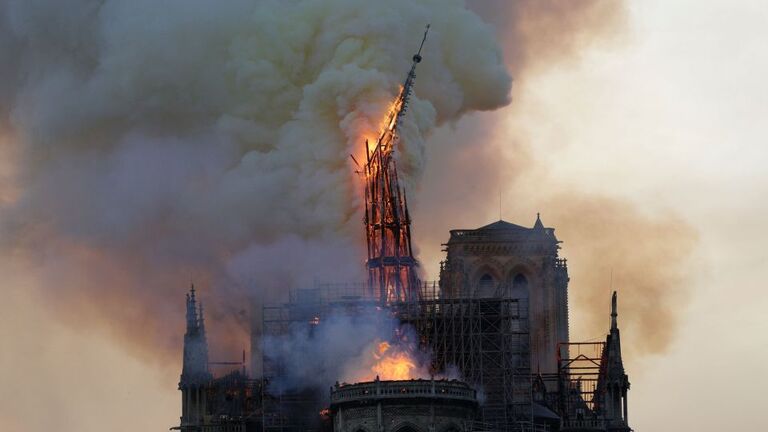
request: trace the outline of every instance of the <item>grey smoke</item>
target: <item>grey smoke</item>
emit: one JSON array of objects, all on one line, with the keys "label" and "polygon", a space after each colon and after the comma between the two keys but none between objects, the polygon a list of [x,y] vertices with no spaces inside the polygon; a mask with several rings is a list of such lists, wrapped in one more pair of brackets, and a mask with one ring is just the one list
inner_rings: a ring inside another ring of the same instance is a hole
[{"label": "grey smoke", "polygon": [[210,326],[218,351],[232,356],[247,344],[249,303],[284,299],[287,289],[333,270],[334,280],[359,280],[361,264],[360,182],[353,173],[348,154],[361,151],[361,137],[376,130],[409,65],[426,23],[433,24],[397,153],[403,178],[411,187],[419,182],[425,163],[425,139],[435,127],[477,110],[491,110],[508,103],[511,83],[491,28],[457,0],[381,1],[367,0],[293,1],[129,0],[9,0],[0,4],[0,143],[9,168],[0,191],[0,247],[37,265],[39,284],[59,316],[71,324],[106,326],[140,354],[176,353],[183,318],[183,291],[191,278],[198,282],[209,305]]},{"label": "grey smoke", "polygon": [[[350,383],[373,380],[375,376],[376,354],[379,342],[388,342],[396,352],[405,352],[414,363],[413,378],[430,378],[430,355],[418,347],[418,336],[412,327],[400,324],[398,320],[380,308],[371,307],[354,313],[335,312],[313,324],[306,322],[294,322],[287,333],[279,336],[268,336],[263,338],[263,347],[266,357],[283,371],[270,385],[279,390],[325,389],[336,381]],[[447,372],[457,375],[455,369]]]}]

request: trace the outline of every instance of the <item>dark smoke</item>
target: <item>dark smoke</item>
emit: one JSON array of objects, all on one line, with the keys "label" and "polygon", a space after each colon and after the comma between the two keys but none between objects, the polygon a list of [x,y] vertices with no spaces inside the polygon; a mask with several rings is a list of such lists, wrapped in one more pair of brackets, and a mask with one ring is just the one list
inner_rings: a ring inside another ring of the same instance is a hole
[{"label": "dark smoke", "polygon": [[[0,245],[4,254],[23,257],[35,265],[35,276],[49,308],[67,324],[111,332],[138,355],[155,360],[177,359],[183,324],[183,291],[193,279],[203,291],[218,356],[236,356],[247,342],[250,303],[284,298],[287,287],[311,284],[313,279],[359,279],[362,260],[358,191],[348,160],[363,133],[373,130],[407,69],[409,57],[426,21],[434,25],[403,134],[402,163],[411,184],[423,177],[415,229],[425,254],[444,240],[449,227],[479,225],[493,215],[500,184],[523,182],[529,165],[524,139],[510,142],[492,126],[502,118],[496,114],[459,118],[475,110],[492,110],[509,103],[509,69],[521,85],[527,74],[577,54],[592,42],[612,39],[623,23],[619,2],[581,1],[473,1],[468,6],[497,27],[503,48],[494,43],[492,30],[458,0],[293,2],[237,0],[216,3],[206,0],[106,0],[10,0],[0,4],[0,180]],[[424,141],[436,125],[458,121],[459,142],[443,131],[425,148]],[[500,158],[499,145],[516,147],[514,160]],[[625,222],[635,224],[630,205]],[[567,233],[566,222],[560,222],[557,232]]]},{"label": "dark smoke", "polygon": [[421,79],[404,122],[398,154],[401,170],[410,183],[417,183],[424,166],[424,140],[435,127],[476,110],[492,110],[509,103],[510,80],[491,29],[458,0],[331,1],[91,0],[10,0],[0,4],[0,139],[4,161],[0,168],[0,251],[30,262],[48,307],[68,324],[110,332],[144,358],[177,359],[183,324],[183,293],[194,280],[207,307],[214,356],[226,361],[247,347],[251,304],[285,299],[289,288],[311,285],[314,279],[361,280],[363,246],[359,203],[360,187],[348,155],[360,152],[363,137],[376,130],[409,65],[426,23],[433,25],[419,72]]},{"label": "dark smoke", "polygon": [[[269,384],[275,389],[286,390],[314,389],[323,390],[336,381],[351,383],[374,380],[378,375],[382,380],[393,379],[430,378],[430,354],[418,348],[418,335],[413,327],[402,324],[388,313],[375,306],[361,311],[336,311],[327,316],[320,318],[311,326],[304,322],[294,323],[286,334],[277,336],[265,336],[262,341],[263,351],[267,358],[284,369],[284,374]],[[396,370],[387,367],[400,354],[410,361],[409,367]],[[379,346],[383,342],[389,345],[383,353]]]}]

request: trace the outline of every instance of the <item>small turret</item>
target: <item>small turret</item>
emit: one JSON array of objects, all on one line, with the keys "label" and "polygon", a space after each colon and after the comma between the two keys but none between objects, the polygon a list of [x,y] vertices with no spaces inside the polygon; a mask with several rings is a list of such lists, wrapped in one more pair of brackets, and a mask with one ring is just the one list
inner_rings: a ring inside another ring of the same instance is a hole
[{"label": "small turret", "polygon": [[208,379],[208,352],[207,341],[205,333],[202,303],[198,307],[196,298],[194,285],[192,285],[190,291],[186,297],[186,320],[187,324],[186,331],[184,338],[184,354],[183,359],[182,382],[187,382],[204,380]]},{"label": "small turret", "polygon": [[198,320],[196,306],[195,286],[192,283],[190,291],[186,296],[186,314],[187,330],[187,334],[189,334],[196,331]]},{"label": "small turret", "polygon": [[206,394],[205,389],[212,377],[208,369],[208,349],[204,324],[203,307],[201,302],[198,307],[194,285],[192,285],[190,291],[186,296],[186,331],[184,336],[183,359],[182,371],[178,389],[182,390],[182,413],[180,429],[184,431],[198,430],[206,411]]},{"label": "small turret", "polygon": [[618,313],[617,312],[617,294],[614,290],[612,298],[611,325],[609,335],[608,335],[605,349],[607,353],[607,372],[609,379],[614,378],[619,378],[626,375],[624,373],[624,368],[622,359],[621,348],[620,334],[617,322]]},{"label": "small turret", "polygon": [[630,384],[623,365],[620,336],[617,320],[617,294],[615,290],[612,295],[611,306],[611,320],[610,331],[607,337],[601,363],[602,376],[599,384],[605,396],[604,407],[604,413],[607,423],[607,431],[618,432],[626,432],[631,430],[628,425],[628,413],[627,398]]}]

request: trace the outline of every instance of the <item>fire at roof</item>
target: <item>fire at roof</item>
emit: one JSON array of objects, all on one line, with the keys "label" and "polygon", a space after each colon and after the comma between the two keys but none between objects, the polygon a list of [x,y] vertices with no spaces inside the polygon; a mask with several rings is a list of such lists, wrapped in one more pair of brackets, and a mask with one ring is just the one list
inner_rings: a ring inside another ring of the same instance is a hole
[{"label": "fire at roof", "polygon": [[368,281],[361,283],[320,283],[313,287],[292,290],[289,302],[264,305],[260,333],[254,329],[253,344],[262,357],[263,370],[247,372],[244,358],[240,369],[215,377],[208,356],[202,306],[197,306],[194,287],[187,297],[187,331],[184,342],[184,365],[179,386],[182,396],[181,431],[231,432],[378,431],[497,431],[630,432],[627,399],[629,381],[622,362],[616,292],[611,301],[611,325],[605,342],[574,342],[569,340],[568,280],[567,260],[559,256],[560,242],[538,215],[531,229],[501,220],[476,229],[451,230],[438,282],[420,281],[411,243],[411,221],[404,187],[400,185],[397,168],[398,125],[406,112],[429,29],[428,25],[417,53],[374,145],[365,141],[366,158],[362,167],[354,157],[364,188]]}]

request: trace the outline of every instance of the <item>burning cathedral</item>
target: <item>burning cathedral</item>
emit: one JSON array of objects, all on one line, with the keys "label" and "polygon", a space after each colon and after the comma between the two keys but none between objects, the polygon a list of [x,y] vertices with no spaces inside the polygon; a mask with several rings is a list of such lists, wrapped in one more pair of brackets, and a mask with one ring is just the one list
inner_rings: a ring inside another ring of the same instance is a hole
[{"label": "burning cathedral", "polygon": [[[560,243],[553,228],[546,227],[538,215],[530,228],[501,220],[476,229],[453,229],[445,246],[446,255],[436,282],[420,281],[411,243],[411,222],[405,192],[399,183],[394,152],[400,120],[405,115],[421,55],[420,47],[376,142],[365,142],[365,161],[355,161],[364,180],[367,281],[357,284],[319,284],[312,288],[291,290],[288,301],[263,306],[259,331],[253,331],[253,347],[259,347],[263,340],[275,340],[298,331],[307,340],[318,338],[330,321],[353,326],[385,317],[392,330],[388,338],[374,341],[373,363],[352,382],[344,382],[350,375],[333,377],[322,387],[291,383],[293,364],[265,349],[253,349],[261,354],[261,370],[245,368],[245,353],[238,368],[221,376],[213,376],[209,362],[203,309],[193,288],[187,295],[186,333],[184,337],[183,366],[179,386],[182,396],[181,423],[172,429],[188,432],[433,432],[584,431],[629,432],[627,395],[630,385],[622,363],[616,292],[611,299],[610,326],[604,342],[574,342],[569,339],[568,282],[567,261],[559,255]],[[314,355],[308,344],[296,354],[310,361]]]}]

